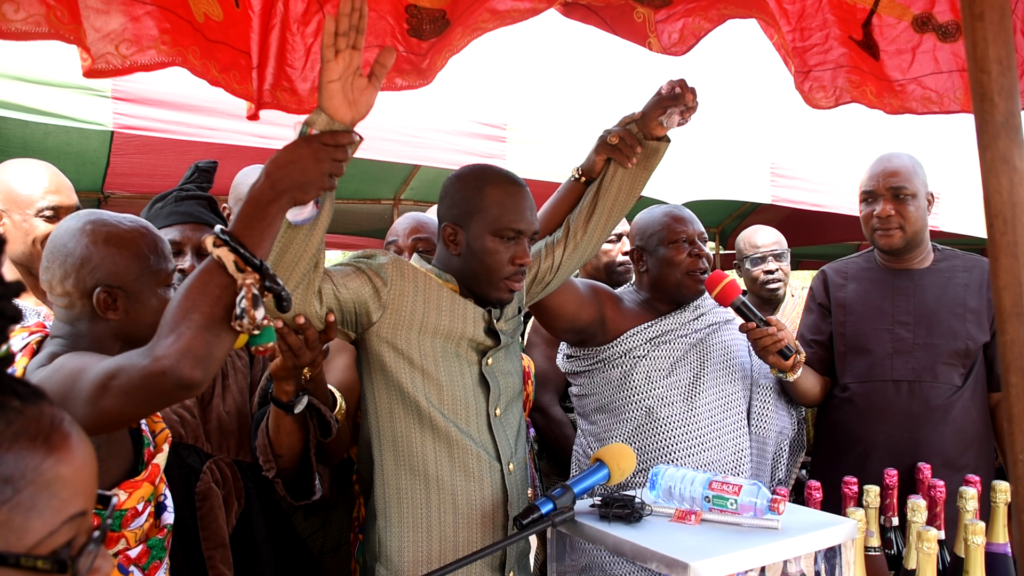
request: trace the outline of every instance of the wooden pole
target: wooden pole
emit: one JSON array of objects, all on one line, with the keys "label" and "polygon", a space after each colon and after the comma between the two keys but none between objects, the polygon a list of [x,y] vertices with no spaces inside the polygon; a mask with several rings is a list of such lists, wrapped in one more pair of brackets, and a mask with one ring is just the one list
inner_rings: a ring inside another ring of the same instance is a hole
[{"label": "wooden pole", "polygon": [[1024,501],[1020,500],[1024,481],[1024,425],[1010,423],[1010,415],[1021,414],[1024,409],[1024,342],[1024,202],[1024,136],[1022,132],[1020,91],[1010,2],[1006,0],[961,0],[971,95],[976,126],[987,225],[990,265],[1003,391],[1002,421],[1003,459],[1015,488],[1017,505],[1011,507],[1015,529],[1012,533],[1014,550],[1024,552]]}]

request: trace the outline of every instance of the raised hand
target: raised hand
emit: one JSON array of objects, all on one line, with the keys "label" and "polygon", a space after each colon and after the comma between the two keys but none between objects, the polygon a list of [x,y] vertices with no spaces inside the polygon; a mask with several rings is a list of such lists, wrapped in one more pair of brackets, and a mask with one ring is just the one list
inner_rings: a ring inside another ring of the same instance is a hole
[{"label": "raised hand", "polygon": [[347,163],[352,157],[351,147],[359,140],[354,132],[332,131],[305,136],[290,143],[272,156],[267,162],[258,181],[254,184],[252,196],[268,193],[286,204],[286,208],[304,205],[317,199],[326,192],[333,192],[337,186],[337,179],[344,175]]},{"label": "raised hand", "polygon": [[396,53],[393,47],[384,47],[375,58],[368,75],[363,75],[362,64],[368,13],[367,0],[341,0],[335,17],[327,16],[324,22],[319,90],[319,108],[335,121],[353,128],[370,112],[385,77],[395,61]]},{"label": "raised hand", "polygon": [[[646,140],[656,140],[664,137],[670,130],[678,125],[685,124],[696,111],[698,103],[696,90],[688,86],[685,80],[680,79],[668,82],[665,87],[670,90],[666,94],[664,89],[660,89],[648,102],[643,108],[640,118],[636,120],[636,125]],[[661,120],[673,109],[679,113],[680,124],[666,126]]]},{"label": "raised hand", "polygon": [[615,127],[605,130],[597,141],[594,148],[580,167],[583,174],[589,180],[596,179],[602,172],[609,159],[613,159],[627,169],[635,164],[637,155],[641,150],[640,144],[635,135],[624,127],[640,118],[641,112],[628,115],[620,120]]}]

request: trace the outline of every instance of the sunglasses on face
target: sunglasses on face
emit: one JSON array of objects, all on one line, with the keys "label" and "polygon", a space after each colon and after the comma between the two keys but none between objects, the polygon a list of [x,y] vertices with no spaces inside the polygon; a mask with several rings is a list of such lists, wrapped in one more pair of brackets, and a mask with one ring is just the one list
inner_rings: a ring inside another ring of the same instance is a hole
[{"label": "sunglasses on face", "polygon": [[755,271],[760,269],[767,265],[770,259],[778,265],[786,265],[790,263],[791,251],[788,249],[767,251],[746,256],[741,261],[746,268],[750,271]]},{"label": "sunglasses on face", "polygon": [[93,530],[88,540],[77,553],[72,553],[70,543],[52,554],[45,556],[38,556],[0,552],[0,567],[10,568],[30,572],[48,574],[60,574],[76,576],[85,576],[92,568],[98,556],[104,549],[104,542],[109,531],[114,510],[118,502],[117,496],[111,492],[100,490],[97,493],[97,509],[105,509],[100,525]]}]

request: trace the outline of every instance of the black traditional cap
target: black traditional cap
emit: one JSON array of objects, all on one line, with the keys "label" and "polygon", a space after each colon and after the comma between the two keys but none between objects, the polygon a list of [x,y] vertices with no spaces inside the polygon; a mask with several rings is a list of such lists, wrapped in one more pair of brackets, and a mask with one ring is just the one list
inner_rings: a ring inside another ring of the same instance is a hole
[{"label": "black traditional cap", "polygon": [[179,224],[199,224],[211,227],[218,225],[227,226],[227,222],[216,200],[209,192],[213,185],[219,162],[212,160],[201,160],[193,164],[176,187],[154,197],[141,213],[141,217],[160,229]]}]

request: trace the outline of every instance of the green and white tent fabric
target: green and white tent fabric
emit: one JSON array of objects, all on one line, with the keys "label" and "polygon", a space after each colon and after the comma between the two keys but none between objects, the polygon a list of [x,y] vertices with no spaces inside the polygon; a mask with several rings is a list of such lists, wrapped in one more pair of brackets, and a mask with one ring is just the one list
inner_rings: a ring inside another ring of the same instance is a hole
[{"label": "green and white tent fabric", "polygon": [[[548,12],[537,18],[484,35],[452,59],[431,85],[414,91],[382,93],[372,114],[358,127],[365,140],[335,193],[339,208],[330,229],[335,247],[376,247],[394,218],[410,210],[424,210],[435,201],[442,180],[455,168],[478,161],[501,165],[526,178],[540,205],[585,156],[602,130],[638,108],[668,79],[684,77],[699,90],[701,110],[689,125],[672,133],[674,143],[636,209],[659,201],[691,205],[722,248],[728,251],[740,229],[757,222],[782,228],[802,260],[827,260],[857,250],[863,239],[856,217],[859,176],[874,157],[894,149],[914,154],[924,163],[939,201],[931,225],[940,241],[981,249],[985,230],[973,121],[969,115],[890,116],[852,104],[825,112],[807,107],[792,86],[792,78],[753,21],[734,21],[720,27],[684,57],[666,57]],[[257,122],[245,120],[246,104],[177,68],[103,80],[83,80],[76,48],[55,42],[0,42],[0,159],[28,156],[50,160],[69,176],[86,205],[137,214],[151,196],[174,185],[191,162],[209,157],[222,163],[213,193],[224,196],[235,173],[246,165],[260,163],[293,137],[301,117],[265,110]]]}]

